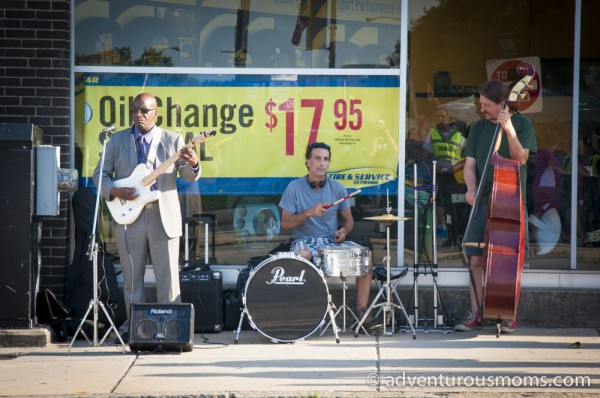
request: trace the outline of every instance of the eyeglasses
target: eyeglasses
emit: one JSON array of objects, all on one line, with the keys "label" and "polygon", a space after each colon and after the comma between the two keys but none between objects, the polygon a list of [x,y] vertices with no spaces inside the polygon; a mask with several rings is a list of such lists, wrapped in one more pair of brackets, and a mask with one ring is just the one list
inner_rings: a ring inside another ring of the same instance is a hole
[{"label": "eyeglasses", "polygon": [[138,108],[134,107],[130,109],[132,114],[136,114],[139,112],[140,112],[145,115],[152,111],[154,111],[157,109]]}]

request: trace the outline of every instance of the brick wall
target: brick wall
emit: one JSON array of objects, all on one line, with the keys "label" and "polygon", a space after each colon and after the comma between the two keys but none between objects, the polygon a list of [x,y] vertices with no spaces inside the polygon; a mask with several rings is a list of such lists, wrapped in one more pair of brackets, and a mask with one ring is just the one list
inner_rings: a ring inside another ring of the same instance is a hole
[{"label": "brick wall", "polygon": [[[2,0],[0,7],[0,123],[11,123],[34,124],[43,129],[43,144],[61,146],[61,167],[68,168],[75,167],[69,163],[69,105],[70,81],[70,0]],[[60,216],[42,218],[42,254],[41,287],[51,287],[54,292],[62,296],[64,292],[65,268],[69,263],[70,241],[68,232],[69,222],[69,195],[61,193]]]}]

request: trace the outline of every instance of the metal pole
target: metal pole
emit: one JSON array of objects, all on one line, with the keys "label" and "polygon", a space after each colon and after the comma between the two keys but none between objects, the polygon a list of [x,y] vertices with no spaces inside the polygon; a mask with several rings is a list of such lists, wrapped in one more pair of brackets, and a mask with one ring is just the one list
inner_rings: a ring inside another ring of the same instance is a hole
[{"label": "metal pole", "polygon": [[414,283],[414,327],[418,328],[419,317],[418,314],[419,310],[418,299],[418,276],[419,270],[418,247],[418,202],[417,179],[417,161],[413,165],[413,177],[414,209],[414,223],[413,227],[414,233],[414,265],[413,269]]},{"label": "metal pole", "polygon": [[433,159],[432,164],[433,173],[432,180],[432,198],[433,196],[432,205],[432,213],[433,211],[432,220],[432,239],[433,261],[431,272],[432,272],[433,284],[433,316],[434,328],[438,327],[437,317],[438,319],[438,302],[437,287],[435,281],[437,270],[437,238],[436,234],[437,226],[437,208],[436,204],[437,188],[437,174],[436,176],[437,161]]}]

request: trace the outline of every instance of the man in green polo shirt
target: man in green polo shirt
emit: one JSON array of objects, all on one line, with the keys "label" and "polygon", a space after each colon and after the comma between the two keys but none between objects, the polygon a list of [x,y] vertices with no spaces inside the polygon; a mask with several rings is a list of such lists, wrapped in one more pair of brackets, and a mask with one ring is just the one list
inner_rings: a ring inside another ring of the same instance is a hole
[{"label": "man in green polo shirt", "polygon": [[[503,131],[501,143],[498,153],[501,157],[517,160],[521,166],[520,171],[521,189],[523,201],[526,197],[526,165],[530,152],[536,152],[537,148],[535,131],[531,120],[517,113],[511,114],[503,104],[508,93],[503,83],[494,79],[485,83],[479,88],[480,110],[484,118],[473,123],[469,130],[464,171],[464,177],[467,188],[466,199],[467,203],[473,206],[476,200],[478,185],[482,183],[481,179],[496,130],[499,124]],[[477,307],[477,302],[482,303],[483,295],[483,250],[478,247],[465,247],[466,254],[470,256],[470,267],[474,277],[474,286],[471,286],[471,310],[464,321],[455,326],[456,331],[469,331],[474,328],[482,326],[482,315]],[[471,221],[471,225],[464,238],[463,242],[484,242],[488,202],[493,183],[493,168],[490,168],[483,186],[482,196],[477,217]],[[506,333],[515,332],[518,326],[516,320],[502,320],[500,331]]]}]

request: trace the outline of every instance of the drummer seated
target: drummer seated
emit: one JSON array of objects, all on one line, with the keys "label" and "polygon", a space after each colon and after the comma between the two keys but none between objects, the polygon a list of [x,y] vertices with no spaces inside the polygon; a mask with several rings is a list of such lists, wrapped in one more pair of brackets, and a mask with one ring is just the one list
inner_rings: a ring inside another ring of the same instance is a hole
[{"label": "drummer seated", "polygon": [[[322,142],[315,142],[306,146],[305,157],[305,165],[308,171],[306,175],[292,180],[285,189],[278,206],[282,209],[281,222],[281,228],[292,232],[293,241],[291,250],[306,259],[314,263],[317,258],[319,248],[344,243],[354,227],[354,223],[349,200],[344,200],[349,197],[347,190],[340,182],[327,177],[332,155],[330,146]],[[369,251],[369,268],[366,275],[356,277],[356,307],[359,320],[367,313],[372,277],[372,255]],[[362,325],[366,328],[374,326],[375,322],[369,316]]]}]

